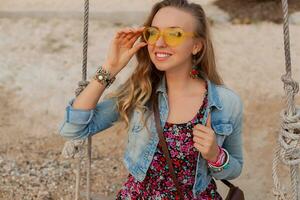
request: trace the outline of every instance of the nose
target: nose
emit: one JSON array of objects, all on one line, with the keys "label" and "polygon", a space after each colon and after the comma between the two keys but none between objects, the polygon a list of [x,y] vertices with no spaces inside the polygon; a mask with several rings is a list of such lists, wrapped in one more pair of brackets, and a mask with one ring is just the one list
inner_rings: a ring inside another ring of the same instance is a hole
[{"label": "nose", "polygon": [[165,41],[162,35],[160,35],[158,39],[155,44],[156,44],[157,47],[166,47],[167,45],[165,42]]}]

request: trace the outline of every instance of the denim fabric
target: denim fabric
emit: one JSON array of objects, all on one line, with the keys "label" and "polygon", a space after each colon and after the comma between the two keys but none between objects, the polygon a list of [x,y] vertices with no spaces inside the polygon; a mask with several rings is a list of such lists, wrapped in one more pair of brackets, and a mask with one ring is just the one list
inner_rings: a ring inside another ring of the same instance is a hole
[{"label": "denim fabric", "polygon": [[[211,112],[211,122],[212,128],[215,132],[218,144],[224,148],[229,152],[229,167],[219,172],[215,172],[207,167],[207,161],[199,154],[197,161],[197,165],[193,193],[195,196],[206,189],[213,176],[216,180],[223,179],[231,180],[237,177],[241,174],[243,163],[242,134],[243,110],[243,104],[239,95],[224,85],[217,85],[212,82],[202,73],[202,77],[207,81],[208,87],[208,106],[205,112],[202,123],[205,123],[208,113]],[[130,173],[139,181],[143,181],[154,155],[159,139],[155,125],[154,115],[152,113],[146,123],[147,127],[142,125],[142,112],[135,108],[131,117],[128,135],[128,141],[124,155],[123,162]],[[60,135],[69,139],[87,138],[89,135],[93,135],[112,126],[114,122],[118,120],[119,116],[116,108],[115,99],[106,99],[96,105],[96,109],[86,110],[74,109],[72,105],[75,98],[72,98],[66,108],[65,118],[59,131]],[[157,89],[160,114],[160,120],[162,128],[167,120],[169,110],[168,103],[168,95],[166,89],[166,80],[164,76]],[[145,110],[147,115],[150,110]]]}]

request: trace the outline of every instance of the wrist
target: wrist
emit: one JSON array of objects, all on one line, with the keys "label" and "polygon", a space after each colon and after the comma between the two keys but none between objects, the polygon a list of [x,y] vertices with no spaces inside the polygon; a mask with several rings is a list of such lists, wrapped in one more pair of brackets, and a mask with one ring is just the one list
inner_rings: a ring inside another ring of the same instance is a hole
[{"label": "wrist", "polygon": [[223,159],[222,160],[224,161],[220,162],[220,165],[213,165],[209,162],[208,161],[208,166],[211,170],[215,172],[219,172],[223,170],[224,169],[230,168],[229,167],[229,163],[230,159],[229,154],[226,149],[222,148],[223,156],[222,155]]},{"label": "wrist", "polygon": [[215,166],[219,166],[223,164],[221,163],[223,163],[225,154],[220,146],[216,147],[218,148],[216,156],[212,159],[210,159],[209,158],[208,163]]},{"label": "wrist", "polygon": [[97,70],[94,76],[93,75],[93,79],[98,81],[99,83],[103,85],[107,88],[114,82],[116,78],[115,77],[112,73],[113,72],[109,71],[109,67],[104,67],[104,65],[101,65]]},{"label": "wrist", "polygon": [[106,71],[110,73],[110,77],[112,78],[116,76],[118,72],[114,69],[118,69],[117,68],[113,66],[113,65],[108,62],[104,62],[104,65],[103,63],[102,68],[106,70]]}]

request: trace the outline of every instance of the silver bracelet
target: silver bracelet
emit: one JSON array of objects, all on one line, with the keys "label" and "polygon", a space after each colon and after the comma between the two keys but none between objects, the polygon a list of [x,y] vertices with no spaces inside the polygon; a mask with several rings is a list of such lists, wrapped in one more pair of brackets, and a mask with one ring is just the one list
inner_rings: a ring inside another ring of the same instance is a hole
[{"label": "silver bracelet", "polygon": [[107,88],[114,82],[116,78],[115,77],[111,78],[109,77],[111,76],[109,72],[105,70],[101,65],[97,70],[93,78],[99,82],[99,83],[103,84]]}]

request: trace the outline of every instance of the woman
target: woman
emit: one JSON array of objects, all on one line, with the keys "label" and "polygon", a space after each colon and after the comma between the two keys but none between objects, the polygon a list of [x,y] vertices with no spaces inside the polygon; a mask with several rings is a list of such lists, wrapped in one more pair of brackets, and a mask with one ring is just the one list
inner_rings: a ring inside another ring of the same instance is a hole
[{"label": "woman", "polygon": [[[110,127],[117,121],[125,122],[128,135],[128,142],[124,156],[124,163],[129,172],[128,178],[117,194],[117,199],[178,199],[178,194],[170,174],[168,166],[159,143],[152,106],[156,94],[157,96],[161,123],[179,185],[185,199],[223,199],[218,192],[214,179],[234,179],[240,175],[243,163],[242,144],[242,130],[243,104],[240,97],[233,91],[224,85],[216,69],[215,59],[207,19],[201,6],[184,0],[164,0],[155,4],[146,22],[139,28],[124,28],[117,32],[112,42],[104,64],[100,66],[90,83],[76,99],[72,99],[66,109],[66,118],[60,130],[62,136],[72,139],[85,138]],[[126,66],[134,54],[138,62],[136,69],[127,81],[102,101],[97,103],[104,90],[111,85],[119,71]],[[139,37],[141,42],[134,45]]]}]

